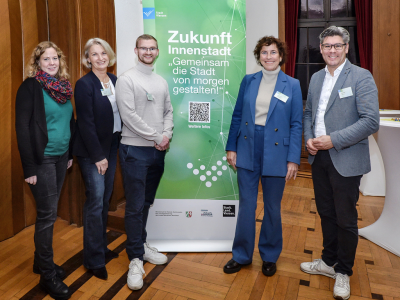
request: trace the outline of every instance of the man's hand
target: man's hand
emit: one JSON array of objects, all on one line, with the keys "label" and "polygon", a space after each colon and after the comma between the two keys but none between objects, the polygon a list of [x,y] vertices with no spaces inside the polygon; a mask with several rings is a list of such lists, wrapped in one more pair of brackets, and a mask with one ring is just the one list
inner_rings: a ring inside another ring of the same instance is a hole
[{"label": "man's hand", "polygon": [[155,148],[160,151],[164,151],[168,149],[169,147],[170,141],[169,143],[169,138],[164,135],[163,134],[163,139],[161,143],[160,144],[156,144],[155,142]]},{"label": "man's hand", "polygon": [[229,164],[230,165],[232,166],[235,171],[236,169],[236,163],[237,153],[234,151],[227,151],[227,160]]},{"label": "man's hand", "polygon": [[108,168],[108,161],[106,158],[100,161],[95,163],[96,166],[98,170],[99,174],[104,175],[106,171]]},{"label": "man's hand", "polygon": [[295,181],[297,174],[298,170],[298,166],[297,164],[292,162],[288,162],[287,165],[287,174],[285,180],[286,181],[290,180],[292,177]]},{"label": "man's hand", "polygon": [[318,151],[318,150],[313,143],[314,139],[308,139],[307,143],[306,144],[307,149],[310,154],[312,155],[316,155]]},{"label": "man's hand", "polygon": [[334,147],[333,146],[331,139],[329,135],[324,135],[313,139],[313,144],[316,149],[321,150],[328,150]]},{"label": "man's hand", "polygon": [[36,175],[26,178],[25,179],[26,182],[33,185],[36,185],[37,181],[37,176]]}]

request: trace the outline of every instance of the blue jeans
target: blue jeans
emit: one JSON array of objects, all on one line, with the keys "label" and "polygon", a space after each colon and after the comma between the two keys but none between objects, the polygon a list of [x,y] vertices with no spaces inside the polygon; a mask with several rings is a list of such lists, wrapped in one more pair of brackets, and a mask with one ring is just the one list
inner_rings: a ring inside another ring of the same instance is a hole
[{"label": "blue jeans", "polygon": [[45,279],[50,279],[56,275],[54,267],[52,241],[53,243],[53,229],[57,216],[58,202],[66,173],[68,158],[68,151],[60,156],[45,156],[41,165],[37,165],[37,181],[36,185],[29,185],[36,203],[37,214],[35,226],[34,241],[35,245],[34,264],[39,267],[40,272]]},{"label": "blue jeans", "polygon": [[84,233],[83,264],[88,269],[98,269],[105,266],[105,253],[108,251],[107,246],[107,237],[106,233],[108,216],[109,202],[112,194],[115,174],[120,133],[114,133],[108,160],[108,169],[104,175],[99,174],[96,165],[90,161],[90,158],[82,157],[78,157],[79,164],[85,184],[86,190],[86,200],[83,209],[83,217]]},{"label": "blue jeans", "polygon": [[153,203],[160,180],[164,170],[164,165],[165,151],[160,151],[153,147],[140,147],[120,144],[120,157],[126,201],[125,216],[125,228],[127,236],[126,249],[129,260],[136,258],[143,260],[144,249],[143,245],[146,241],[147,236],[146,227],[149,209]]},{"label": "blue jeans", "polygon": [[241,168],[237,168],[239,191],[239,211],[237,220],[235,236],[232,251],[233,259],[240,264],[248,264],[252,262],[255,238],[255,213],[257,205],[258,188],[260,179],[262,184],[264,208],[264,217],[262,222],[258,247],[260,255],[263,261],[276,262],[279,257],[282,250],[282,244],[281,201],[285,185],[285,177],[262,176],[264,149],[264,126],[256,125],[254,140],[254,171]]}]

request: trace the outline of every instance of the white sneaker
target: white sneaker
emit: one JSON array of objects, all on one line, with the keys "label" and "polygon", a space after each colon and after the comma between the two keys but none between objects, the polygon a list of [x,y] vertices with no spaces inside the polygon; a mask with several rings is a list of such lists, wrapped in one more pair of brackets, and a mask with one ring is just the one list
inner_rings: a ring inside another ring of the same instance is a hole
[{"label": "white sneaker", "polygon": [[304,272],[315,275],[315,274],[319,275],[323,275],[331,278],[335,278],[336,274],[334,268],[327,265],[326,265],[322,259],[316,259],[312,262],[304,262],[300,264],[300,269]]},{"label": "white sneaker", "polygon": [[143,274],[145,274],[145,272],[143,266],[143,261],[137,258],[135,258],[130,262],[129,267],[129,271],[127,277],[127,283],[128,287],[132,290],[138,290],[142,288],[143,286]]},{"label": "white sneaker", "polygon": [[145,243],[144,244],[144,248],[145,252],[143,256],[143,259],[153,264],[160,265],[164,264],[166,263],[168,259],[167,256],[161,253],[159,253],[157,249],[153,247],[151,247],[147,242]]},{"label": "white sneaker", "polygon": [[334,285],[333,296],[336,299],[345,300],[350,298],[350,287],[349,276],[345,274],[337,273],[336,276],[336,280]]}]

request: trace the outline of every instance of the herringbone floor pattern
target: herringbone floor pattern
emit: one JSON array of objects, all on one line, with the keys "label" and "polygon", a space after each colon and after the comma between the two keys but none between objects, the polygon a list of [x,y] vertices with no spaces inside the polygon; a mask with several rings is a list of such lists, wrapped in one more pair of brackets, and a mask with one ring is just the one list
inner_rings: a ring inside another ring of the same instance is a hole
[{"label": "herringbone floor pattern", "polygon": [[[309,175],[300,173],[300,177],[287,184],[282,202],[283,237],[283,251],[277,263],[278,270],[275,276],[269,278],[264,276],[261,271],[262,262],[257,249],[255,250],[253,264],[245,267],[239,273],[228,275],[223,273],[222,267],[231,257],[231,253],[168,253],[169,261],[167,266],[156,266],[146,263],[145,270],[147,274],[144,287],[141,291],[131,292],[126,285],[126,275],[128,267],[128,259],[124,248],[126,235],[113,231],[109,232],[109,248],[121,253],[119,257],[107,263],[109,278],[106,282],[91,276],[82,265],[82,229],[58,219],[55,225],[54,241],[55,261],[66,269],[68,276],[65,280],[73,292],[71,299],[169,299],[230,299],[318,300],[332,299],[333,279],[321,276],[311,276],[300,271],[299,263],[321,257],[322,241],[320,222],[315,206],[312,182]],[[373,299],[400,300],[400,258],[360,237],[351,284],[351,300]],[[32,273],[33,255],[33,226],[24,230],[14,237],[0,243],[0,299],[52,299],[38,287],[39,276]],[[365,197],[361,195],[358,206],[359,214],[359,226],[364,227],[374,222],[380,215],[384,202],[384,197]],[[259,196],[256,225],[259,232],[263,215],[263,203]]]}]

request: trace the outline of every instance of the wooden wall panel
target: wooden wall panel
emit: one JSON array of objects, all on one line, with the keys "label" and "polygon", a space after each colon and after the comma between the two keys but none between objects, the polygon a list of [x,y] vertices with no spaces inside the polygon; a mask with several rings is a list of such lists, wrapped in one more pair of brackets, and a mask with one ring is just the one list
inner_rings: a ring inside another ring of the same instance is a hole
[{"label": "wooden wall panel", "polygon": [[39,42],[45,41],[49,40],[48,31],[48,17],[47,4],[47,0],[36,0],[37,23],[38,25],[38,38]]},{"label": "wooden wall panel", "polygon": [[17,144],[15,128],[15,98],[18,89],[23,80],[23,72],[24,68],[23,63],[22,30],[20,5],[18,1],[9,0],[10,36],[11,43],[10,46],[11,54],[10,59],[12,67],[11,72],[11,89],[10,93],[11,105],[11,147],[12,151],[11,155],[12,171],[11,177],[12,183],[12,189],[11,187],[12,197],[10,200],[12,203],[12,214],[13,222],[12,222],[14,233],[19,231],[26,227],[25,226],[24,184],[25,185],[21,162]]},{"label": "wooden wall panel", "polygon": [[400,43],[400,5],[398,0],[375,0],[373,3],[373,29],[373,42],[374,48],[373,69],[378,88],[379,94],[380,108],[391,109],[400,109],[400,53],[399,49]]},{"label": "wooden wall panel", "polygon": [[[12,216],[12,208],[11,177],[10,177],[12,165],[11,164],[11,144],[2,142],[0,148],[0,163],[2,167],[2,171],[0,173],[0,216],[2,223],[0,234],[0,240],[7,238],[13,235]],[[11,107],[12,103],[11,96],[11,82],[8,80],[0,80],[0,99],[2,99],[0,106],[2,113],[0,117],[0,135],[3,141],[7,141],[11,140]],[[9,5],[7,0],[0,0],[0,15],[2,16],[0,20],[0,37],[1,41],[0,46],[1,53],[7,58],[11,56],[11,46],[9,10]],[[11,77],[11,61],[8,59],[2,59],[0,62],[0,71],[4,79]]]}]

